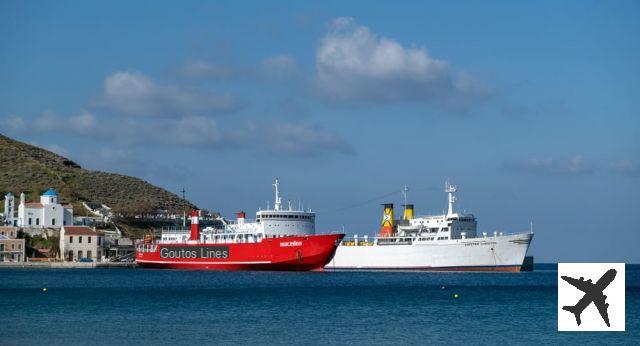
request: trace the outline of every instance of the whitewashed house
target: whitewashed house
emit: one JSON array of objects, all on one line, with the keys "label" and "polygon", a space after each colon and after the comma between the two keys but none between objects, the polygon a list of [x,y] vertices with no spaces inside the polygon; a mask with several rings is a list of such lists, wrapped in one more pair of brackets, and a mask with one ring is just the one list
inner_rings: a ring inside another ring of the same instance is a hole
[{"label": "whitewashed house", "polygon": [[17,225],[21,227],[49,227],[58,228],[67,225],[73,225],[73,207],[70,205],[63,205],[59,203],[59,195],[54,189],[50,188],[40,196],[40,203],[25,203],[25,197],[23,192],[20,196],[20,204],[18,210],[18,220]]},{"label": "whitewashed house", "polygon": [[105,254],[104,249],[105,249],[104,238],[103,234],[89,227],[83,226],[63,226],[60,232],[59,243],[61,259],[65,261],[77,261],[84,258],[88,258],[99,262]]}]

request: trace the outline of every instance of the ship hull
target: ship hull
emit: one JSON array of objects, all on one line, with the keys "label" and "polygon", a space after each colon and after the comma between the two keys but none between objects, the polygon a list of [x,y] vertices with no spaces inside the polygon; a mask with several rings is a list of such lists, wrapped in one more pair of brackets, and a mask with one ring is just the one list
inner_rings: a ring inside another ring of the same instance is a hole
[{"label": "ship hull", "polygon": [[522,264],[533,235],[529,233],[491,237],[434,241],[418,243],[407,245],[339,246],[333,259],[327,264],[326,269],[345,270],[378,270],[453,271],[475,271],[516,272],[521,271]]},{"label": "ship hull", "polygon": [[335,254],[337,245],[345,235],[339,234],[324,235],[295,236],[263,239],[260,243],[201,243],[197,242],[146,244],[139,244],[136,253],[136,262],[140,267],[147,268],[205,270],[225,270],[229,271],[250,270],[295,271],[321,271]]}]

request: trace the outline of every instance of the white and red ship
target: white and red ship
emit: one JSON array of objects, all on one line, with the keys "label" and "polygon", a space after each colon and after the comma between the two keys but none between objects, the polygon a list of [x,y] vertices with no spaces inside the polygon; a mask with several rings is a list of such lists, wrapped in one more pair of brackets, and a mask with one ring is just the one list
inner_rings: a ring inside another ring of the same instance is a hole
[{"label": "white and red ship", "polygon": [[237,221],[233,222],[221,218],[224,228],[207,227],[201,230],[199,223],[199,212],[195,210],[191,213],[191,229],[163,230],[161,238],[156,240],[147,239],[136,244],[136,261],[139,266],[151,268],[223,270],[271,270],[294,271],[322,270],[325,265],[330,262],[344,234],[315,235],[315,213],[303,210],[294,210],[289,202],[288,209],[283,209],[279,192],[279,183],[277,179],[275,183],[275,201],[273,209],[257,211],[255,220],[246,220],[244,212],[237,213]]}]

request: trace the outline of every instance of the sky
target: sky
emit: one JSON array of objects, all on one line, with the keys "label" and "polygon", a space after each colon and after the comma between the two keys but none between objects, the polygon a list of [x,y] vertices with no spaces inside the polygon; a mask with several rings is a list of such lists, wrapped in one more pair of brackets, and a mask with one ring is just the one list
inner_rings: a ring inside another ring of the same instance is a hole
[{"label": "sky", "polygon": [[635,220],[640,206],[640,22],[638,1],[472,1],[468,2],[396,1],[134,1],[4,1],[0,2],[0,133],[54,151],[79,163],[85,168],[133,175],[177,193],[184,187],[188,198],[202,208],[219,211],[228,218],[241,209],[251,214],[273,202],[273,181],[279,177],[284,200],[317,211],[317,232],[344,231],[349,234],[373,234],[380,228],[381,203],[392,202],[401,214],[402,186],[408,185],[408,201],[415,204],[417,214],[441,213],[446,207],[445,179],[459,186],[457,209],[475,213],[480,231],[521,232],[533,227],[535,235],[529,252],[538,262],[573,261],[640,263],[640,228]]}]

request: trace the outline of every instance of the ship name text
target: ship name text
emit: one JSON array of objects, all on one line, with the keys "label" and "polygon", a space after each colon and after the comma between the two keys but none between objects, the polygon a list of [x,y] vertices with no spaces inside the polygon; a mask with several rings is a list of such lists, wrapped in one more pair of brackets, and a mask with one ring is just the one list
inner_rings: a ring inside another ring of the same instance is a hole
[{"label": "ship name text", "polygon": [[229,258],[229,250],[227,246],[162,246],[160,249],[160,257],[164,259],[225,259]]}]

